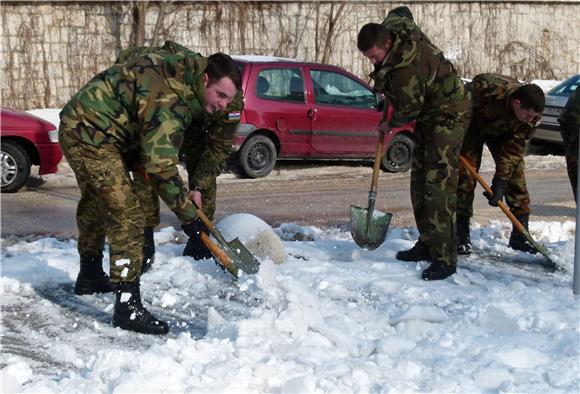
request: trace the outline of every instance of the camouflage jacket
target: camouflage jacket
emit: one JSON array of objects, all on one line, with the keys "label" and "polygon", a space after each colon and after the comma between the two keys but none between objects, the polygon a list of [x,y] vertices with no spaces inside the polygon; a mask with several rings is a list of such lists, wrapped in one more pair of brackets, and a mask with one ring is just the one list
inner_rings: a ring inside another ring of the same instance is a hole
[{"label": "camouflage jacket", "polygon": [[[186,133],[185,138],[179,152],[187,170],[190,190],[196,187],[207,189],[217,176],[222,172],[225,162],[232,152],[236,130],[240,120],[240,115],[244,105],[242,92],[238,91],[236,97],[226,110],[212,114],[202,113],[194,118]],[[141,56],[149,53],[182,54],[186,55],[201,56],[188,48],[171,41],[166,41],[162,47],[134,47],[123,50],[117,59],[116,63],[122,63],[136,56]]]},{"label": "camouflage jacket", "polygon": [[472,119],[469,127],[471,131],[475,131],[484,138],[486,142],[495,144],[500,153],[494,157],[496,168],[494,179],[509,180],[518,165],[524,157],[527,144],[534,129],[533,125],[517,120],[511,106],[511,96],[522,84],[515,79],[508,77],[490,73],[475,76],[470,84],[473,100],[473,110]]},{"label": "camouflage jacket", "polygon": [[580,89],[576,89],[569,98],[563,111],[557,120],[562,124],[580,125]]},{"label": "camouflage jacket", "polygon": [[401,126],[415,119],[420,123],[427,123],[443,118],[453,117],[462,112],[470,112],[469,95],[465,92],[463,83],[457,74],[452,64],[445,58],[440,50],[424,35],[420,29],[412,20],[390,13],[382,23],[391,33],[393,37],[393,44],[382,64],[376,68],[370,75],[374,82],[374,90],[384,93],[393,106],[394,110],[390,123],[392,127]]},{"label": "camouflage jacket", "polygon": [[195,219],[197,212],[177,171],[178,153],[184,139],[185,132],[195,119],[205,116],[202,104],[204,91],[203,72],[207,65],[207,59],[197,54],[187,53],[168,54],[152,52],[143,56],[132,57],[124,63],[116,64],[94,77],[70,100],[60,113],[61,121],[67,125],[76,125],[60,129],[61,138],[75,139],[79,142],[96,146],[114,146],[123,155],[137,150],[140,162],[161,197],[183,223]]}]

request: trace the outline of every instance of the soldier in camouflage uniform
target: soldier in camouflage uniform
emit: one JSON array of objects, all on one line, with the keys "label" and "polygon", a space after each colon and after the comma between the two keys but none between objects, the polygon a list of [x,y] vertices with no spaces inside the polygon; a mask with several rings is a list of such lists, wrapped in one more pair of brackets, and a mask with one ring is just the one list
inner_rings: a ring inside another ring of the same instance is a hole
[{"label": "soldier in camouflage uniform", "polygon": [[[475,77],[468,87],[472,92],[473,100],[473,115],[460,152],[475,169],[479,170],[484,143],[488,147],[494,159],[496,168],[491,187],[493,195],[484,193],[493,207],[505,197],[512,213],[527,229],[530,212],[530,200],[526,185],[524,171],[524,156],[527,144],[536,124],[541,117],[545,103],[543,91],[536,85],[532,84],[525,85],[512,78],[494,74],[480,74]],[[473,214],[473,203],[476,180],[464,167],[460,166],[457,216],[458,254],[470,254],[472,247],[470,239],[470,219]],[[534,247],[514,227],[509,242],[511,248],[535,253]]]},{"label": "soldier in camouflage uniform", "polygon": [[578,87],[572,94],[558,120],[560,124],[560,130],[563,140],[567,166],[567,170],[573,191],[575,200],[577,203],[577,176],[578,164],[579,144],[580,122],[580,95]]},{"label": "soldier in camouflage uniform", "polygon": [[181,222],[183,231],[191,237],[198,237],[201,231],[207,231],[201,222],[188,190],[177,171],[178,153],[192,122],[209,114],[225,110],[241,89],[240,75],[230,56],[219,53],[207,58],[197,54],[161,54],[153,52],[113,66],[97,75],[82,88],[67,104],[60,113],[59,137],[64,154],[75,173],[82,194],[76,213],[79,230],[78,248],[81,260],[81,268],[75,286],[76,294],[87,294],[114,290],[102,268],[102,251],[106,235],[110,248],[110,278],[114,283],[116,296],[113,325],[126,329],[151,334],[163,334],[168,332],[168,325],[152,316],[141,304],[139,280],[143,258],[143,229],[145,225],[145,215],[129,170],[138,168]]},{"label": "soldier in camouflage uniform", "polygon": [[418,241],[411,250],[398,252],[397,259],[405,261],[431,260],[431,265],[422,272],[423,280],[438,280],[446,278],[456,272],[456,261],[455,216],[458,158],[460,146],[469,117],[471,105],[463,84],[452,65],[437,47],[433,45],[414,22],[408,7],[398,7],[390,12],[382,24],[370,23],[362,27],[358,37],[358,49],[376,66],[372,75],[375,91],[384,93],[394,110],[391,119],[382,123],[378,128],[386,131],[416,120],[411,181],[411,195],[415,218],[420,235]]},{"label": "soldier in camouflage uniform", "polygon": [[[235,134],[240,118],[240,113],[243,108],[243,98],[240,90],[237,95],[224,111],[217,111],[211,115],[207,113],[193,121],[186,133],[187,137],[181,146],[180,157],[185,164],[188,174],[190,195],[211,221],[215,213],[217,188],[216,179],[223,169],[226,160],[232,152]],[[159,199],[151,184],[142,175],[144,171],[137,169],[134,173],[134,182],[136,191],[141,201],[145,215],[144,244],[144,258],[141,272],[146,272],[154,262],[155,247],[153,237],[153,229],[160,223],[159,206]],[[166,41],[162,47],[138,47],[126,49],[120,53],[116,63],[123,63],[136,56],[141,56],[149,53],[170,54],[197,55],[193,51],[172,41]],[[211,257],[211,253],[201,242],[199,237],[190,237],[184,250],[183,254],[198,259]]]}]

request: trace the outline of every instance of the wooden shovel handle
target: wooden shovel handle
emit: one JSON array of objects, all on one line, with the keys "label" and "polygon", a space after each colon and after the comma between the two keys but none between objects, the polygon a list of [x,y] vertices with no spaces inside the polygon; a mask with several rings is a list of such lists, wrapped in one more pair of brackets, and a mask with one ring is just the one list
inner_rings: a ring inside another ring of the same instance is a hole
[{"label": "wooden shovel handle", "polygon": [[[464,156],[460,155],[459,158],[460,162],[476,179],[487,192],[493,195],[493,191],[487,183],[478,173],[475,169]],[[503,201],[498,201],[498,205],[504,213],[510,220],[513,224],[517,231],[521,233],[526,233],[527,231],[523,225],[519,221],[511,212]]]},{"label": "wooden shovel handle", "polygon": [[[379,131],[379,136],[376,148],[374,159],[373,173],[372,178],[370,192],[376,192],[377,190],[380,166],[380,157],[382,153],[383,143],[384,145],[385,131]],[[379,129],[382,124],[388,117],[388,107],[389,109],[388,103],[385,102],[385,108],[383,111],[379,125]]]},{"label": "wooden shovel handle", "polygon": [[212,241],[206,233],[202,231],[200,234],[200,238],[202,242],[210,251],[216,258],[223,267],[229,272],[236,277],[238,277],[238,270],[232,261],[222,249]]}]

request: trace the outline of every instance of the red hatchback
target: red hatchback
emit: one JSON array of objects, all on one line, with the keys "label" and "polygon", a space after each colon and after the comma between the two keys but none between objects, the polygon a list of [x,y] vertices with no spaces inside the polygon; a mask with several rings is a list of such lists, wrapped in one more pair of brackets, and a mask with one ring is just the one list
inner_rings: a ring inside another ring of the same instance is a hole
[{"label": "red hatchback", "polygon": [[[374,155],[378,138],[377,127],[381,119],[380,104],[381,100],[366,83],[340,67],[322,64],[300,62],[288,59],[259,56],[233,56],[241,71],[245,105],[236,141],[237,159],[245,175],[254,178],[263,177],[269,174],[278,159],[331,159],[350,160],[371,159]],[[395,130],[385,138],[385,150],[381,161],[382,169],[393,172],[406,171],[410,168],[413,144],[411,136],[414,128],[414,123]]]},{"label": "red hatchback", "polygon": [[23,112],[5,108],[0,108],[0,131],[1,143],[0,147],[1,179],[0,192],[16,192],[25,184],[29,177],[32,165],[39,165],[39,175],[49,174],[57,172],[57,166],[62,158],[62,154],[58,140],[58,131],[52,123]]}]

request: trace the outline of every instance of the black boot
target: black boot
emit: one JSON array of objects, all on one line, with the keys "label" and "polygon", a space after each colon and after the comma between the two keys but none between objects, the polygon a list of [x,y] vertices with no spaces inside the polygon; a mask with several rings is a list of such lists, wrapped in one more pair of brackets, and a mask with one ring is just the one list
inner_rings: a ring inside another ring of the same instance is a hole
[{"label": "black boot", "polygon": [[112,322],[113,326],[128,330],[146,334],[159,335],[163,335],[169,333],[169,328],[167,323],[157,319],[144,308],[141,301],[139,280],[132,282],[122,282],[118,284],[115,291],[116,297],[113,318]]},{"label": "black boot", "polygon": [[81,256],[80,261],[80,270],[75,283],[74,293],[78,295],[85,295],[97,293],[106,293],[114,291],[114,286],[112,282],[110,282],[108,275],[103,271],[102,264],[102,256],[94,257],[96,256]]},{"label": "black boot", "polygon": [[[538,252],[536,248],[526,239],[524,235],[516,230],[515,226],[513,226],[508,245],[510,248],[532,254],[536,254]],[[529,214],[521,215],[516,217],[524,227],[527,231],[529,226]]]},{"label": "black boot", "polygon": [[457,253],[460,255],[467,255],[471,254],[472,250],[472,246],[470,236],[470,217],[464,216],[457,216]]},{"label": "black boot", "polygon": [[155,252],[154,235],[153,227],[144,227],[144,236],[143,257],[143,261],[141,271],[142,274],[148,271],[151,267],[155,260]]},{"label": "black boot", "polygon": [[396,259],[402,261],[414,262],[423,260],[427,261],[431,261],[431,257],[429,247],[425,242],[417,241],[413,247],[409,250],[403,251],[399,251],[396,255]]},{"label": "black boot", "polygon": [[427,268],[422,272],[422,279],[428,281],[441,280],[446,278],[456,273],[456,267],[448,265],[443,262],[436,260]]},{"label": "black boot", "polygon": [[195,236],[193,237],[189,237],[187,244],[183,252],[183,256],[188,256],[192,257],[196,260],[206,259],[214,257],[209,250],[202,242],[199,236]]}]

